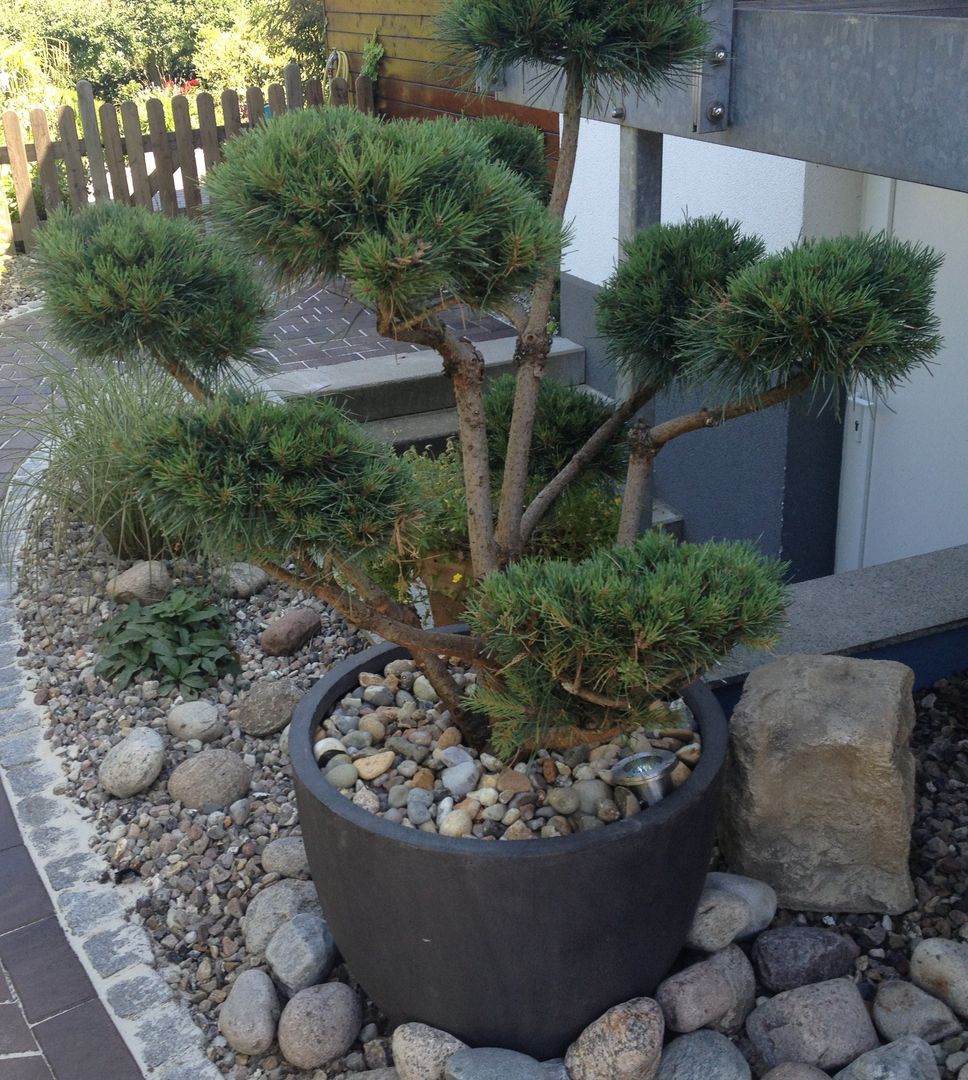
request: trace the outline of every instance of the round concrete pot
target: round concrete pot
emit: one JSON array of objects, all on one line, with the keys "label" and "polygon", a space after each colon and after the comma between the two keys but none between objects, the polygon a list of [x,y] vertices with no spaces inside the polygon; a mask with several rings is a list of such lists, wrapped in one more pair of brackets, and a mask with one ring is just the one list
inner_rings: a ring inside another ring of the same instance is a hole
[{"label": "round concrete pot", "polygon": [[324,779],[314,759],[311,741],[319,724],[357,683],[360,672],[382,672],[386,664],[408,653],[388,644],[357,655],[335,667],[309,691],[294,713],[289,742],[303,836],[320,903],[350,972],[393,1023],[419,1021],[450,1032],[472,1045],[505,1047],[545,1059],[559,1055],[584,1027],[616,1003],[653,992],[677,957],[696,909],[713,847],[721,775],[727,743],[726,721],[716,700],[705,685],[694,685],[683,695],[698,719],[704,750],[691,779],[655,807],[604,828],[560,838],[510,842],[441,837],[396,825],[355,806]]}]

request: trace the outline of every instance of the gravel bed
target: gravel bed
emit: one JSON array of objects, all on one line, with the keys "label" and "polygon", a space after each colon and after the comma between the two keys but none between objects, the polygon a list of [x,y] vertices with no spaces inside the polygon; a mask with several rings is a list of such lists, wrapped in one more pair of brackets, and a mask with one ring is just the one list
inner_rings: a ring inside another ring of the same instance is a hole
[{"label": "gravel bed", "polygon": [[29,260],[22,254],[6,260],[0,274],[0,318],[13,317],[35,306],[41,295],[40,291],[29,280]]},{"label": "gravel bed", "polygon": [[[76,553],[90,538],[78,528],[74,546],[58,553],[47,537],[27,567],[16,603],[24,634],[23,662],[38,702],[50,709],[46,738],[63,763],[68,793],[88,811],[100,836],[96,846],[114,880],[135,892],[135,919],[150,931],[161,972],[190,1004],[196,1021],[208,1036],[211,1059],[233,1080],[281,1080],[310,1074],[285,1063],[275,1046],[262,1056],[237,1055],[218,1032],[217,1013],[237,973],[265,962],[249,956],[240,922],[251,902],[271,885],[306,874],[283,868],[267,870],[260,857],[271,840],[299,835],[291,775],[283,733],[260,739],[244,734],[236,720],[244,694],[260,680],[290,679],[303,691],[329,666],[366,645],[360,634],[322,604],[272,583],[248,600],[226,600],[236,627],[242,674],[224,678],[202,695],[225,721],[225,733],[207,747],[237,751],[254,773],[250,795],[226,812],[187,811],[169,798],[166,782],[174,768],[202,747],[171,738],[166,719],[177,699],[159,697],[156,684],[147,679],[120,692],[94,675],[94,630],[116,607],[102,597],[115,561],[103,550],[82,564]],[[902,916],[805,914],[779,910],[772,926],[819,926],[847,934],[858,947],[852,975],[864,999],[871,1002],[881,982],[907,977],[912,950],[923,938],[940,937],[968,943],[968,674],[957,674],[918,694],[914,749],[918,765],[912,862],[918,908]],[[113,799],[98,784],[97,769],[110,747],[135,724],[154,728],[165,740],[165,768],[149,790],[131,798]],[[400,721],[397,693],[410,693],[403,678],[393,691],[393,704],[364,703],[366,686],[344,703],[326,736],[351,742],[349,758],[372,756],[378,748],[360,737],[377,720],[389,730]],[[312,1073],[314,1080],[325,1080],[389,1065],[388,1030],[373,1006],[365,1003],[361,1035],[341,1058]],[[318,612],[323,631],[291,657],[267,656],[258,641],[269,619],[294,605]],[[535,819],[542,808],[538,794],[568,779],[602,780],[575,772],[592,761],[592,751],[559,755],[571,778],[555,763],[556,776],[549,783],[541,759],[519,771],[535,793]],[[434,727],[426,758],[439,749],[432,744],[451,729],[444,714],[413,694],[412,724],[395,733],[413,744],[412,732]],[[933,1046],[944,1080],[954,1080],[968,1059],[968,1032],[962,1031]],[[176,581],[198,581],[202,570],[180,561],[171,567]],[[406,778],[395,753],[396,784],[376,784],[375,796],[390,803],[390,789]],[[328,979],[352,983],[350,973],[338,965]],[[499,778],[505,770],[484,763],[481,775]],[[443,760],[432,779],[442,787]],[[398,709],[391,723],[379,709]]]}]

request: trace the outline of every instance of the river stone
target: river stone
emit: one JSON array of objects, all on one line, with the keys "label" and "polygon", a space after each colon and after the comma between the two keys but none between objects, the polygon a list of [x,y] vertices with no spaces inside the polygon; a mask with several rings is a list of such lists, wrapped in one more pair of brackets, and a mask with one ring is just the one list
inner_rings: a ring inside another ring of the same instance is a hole
[{"label": "river stone", "polygon": [[543,1066],[535,1059],[510,1050],[495,1048],[467,1049],[458,1050],[447,1062],[444,1074],[445,1080],[526,1080],[547,1080],[547,1074]]},{"label": "river stone", "polygon": [[719,1033],[731,1035],[739,1030],[754,1007],[756,998],[756,981],[752,965],[744,952],[739,946],[733,945],[711,956],[704,963],[711,969],[722,975],[731,987],[731,1007],[724,1015],[711,1022],[708,1026]]},{"label": "river stone", "polygon": [[264,737],[280,731],[289,724],[294,710],[304,694],[290,678],[270,679],[262,678],[242,698],[237,711],[237,723],[243,732],[258,737]]},{"label": "river stone", "polygon": [[762,1004],[751,1013],[746,1022],[747,1034],[766,1069],[786,1062],[797,1062],[813,1065],[824,1070],[839,1069],[880,1043],[857,987],[847,979],[837,979],[780,993]]},{"label": "river stone", "polygon": [[662,1010],[667,1029],[679,1033],[693,1032],[708,1026],[726,1015],[731,1009],[733,1002],[732,987],[722,972],[710,966],[707,961],[688,967],[664,980],[657,989],[655,997]]},{"label": "river stone", "polygon": [[776,912],[777,901],[775,893],[767,884],[739,875],[720,873],[709,873],[706,877],[695,917],[687,935],[687,943],[690,947],[709,952],[718,952],[736,941],[751,937],[770,924]]},{"label": "river stone", "polygon": [[911,908],[915,899],[907,862],[914,808],[914,759],[908,744],[914,721],[912,670],[898,663],[831,656],[793,656],[780,658],[751,672],[731,720],[719,843],[730,868],[773,885],[782,907],[804,910],[901,913]]},{"label": "river stone", "polygon": [[580,804],[580,799],[573,787],[551,788],[547,794],[547,802],[559,815],[568,816],[578,811]]},{"label": "river stone", "polygon": [[319,915],[302,911],[280,926],[272,936],[265,950],[266,960],[276,980],[290,996],[319,983],[329,974],[335,962],[336,954],[335,943],[328,925]]},{"label": "river stone", "polygon": [[183,741],[197,740],[203,743],[211,742],[221,737],[225,732],[225,725],[214,705],[206,701],[197,700],[186,702],[173,706],[168,714],[167,725],[169,732],[176,738]]},{"label": "river stone", "polygon": [[867,1052],[836,1074],[834,1080],[940,1080],[940,1073],[931,1048],[927,1042],[915,1036],[907,1036],[901,1039]]},{"label": "river stone", "polygon": [[830,930],[818,927],[784,927],[767,931],[759,936],[753,947],[753,961],[762,984],[772,992],[780,992],[850,974],[859,950],[853,941]]},{"label": "river stone", "polygon": [[250,957],[262,954],[279,927],[301,912],[320,913],[318,899],[312,882],[289,879],[284,879],[266,888],[255,896],[249,904],[241,923],[246,949]]},{"label": "river stone", "polygon": [[615,1006],[585,1028],[567,1050],[565,1064],[573,1080],[653,1080],[659,1067],[664,1033],[664,1023],[661,1009],[653,999],[642,997]]},{"label": "river stone", "polygon": [[107,581],[106,592],[108,597],[118,603],[129,603],[137,600],[146,605],[152,604],[161,600],[172,590],[173,582],[165,563],[160,561],[143,561],[135,563],[132,567]]},{"label": "river stone", "polygon": [[295,653],[321,630],[321,622],[319,614],[310,608],[301,607],[290,611],[272,620],[260,637],[260,646],[265,654],[274,656],[291,655]]},{"label": "river stone", "polygon": [[948,1006],[941,1001],[910,983],[900,980],[893,980],[879,985],[872,1011],[873,1020],[881,1036],[888,1042],[900,1039],[908,1035],[915,1035],[930,1043],[936,1043],[961,1031],[961,1024]]},{"label": "river stone", "polygon": [[340,982],[331,982],[301,990],[288,1002],[281,1015],[278,1031],[279,1046],[284,1058],[291,1064],[302,1069],[316,1069],[340,1057],[350,1049],[360,1030],[362,1023],[362,1008],[358,995],[348,986]]},{"label": "river stone", "polygon": [[751,1070],[743,1056],[734,1044],[723,1035],[712,1031],[699,1031],[674,1040],[665,1048],[655,1080],[751,1080]]},{"label": "river stone", "polygon": [[269,841],[262,853],[261,860],[265,873],[275,873],[287,878],[294,878],[309,874],[309,866],[303,839],[298,836],[289,836]]},{"label": "river stone", "polygon": [[227,749],[205,749],[187,759],[175,768],[168,780],[168,792],[171,798],[187,808],[210,811],[225,808],[248,794],[251,784],[251,770],[247,767],[238,753]]},{"label": "river stone", "polygon": [[269,583],[269,575],[259,567],[245,562],[239,562],[227,566],[216,576],[216,583],[223,594],[242,599],[246,599],[259,592]]},{"label": "river stone", "polygon": [[572,790],[579,800],[579,809],[581,813],[593,816],[597,815],[599,809],[603,801],[612,799],[612,788],[600,779],[588,779],[578,781],[572,785]]},{"label": "river stone", "polygon": [[448,1033],[420,1023],[408,1023],[398,1026],[393,1033],[391,1043],[393,1058],[400,1080],[444,1080],[446,1066],[451,1057],[459,1051],[467,1049],[466,1044]]},{"label": "river stone", "polygon": [[963,1018],[968,1018],[968,944],[940,938],[933,938],[920,941],[913,952],[910,963],[910,977],[916,985],[944,1002]]},{"label": "river stone", "polygon": [[771,1070],[763,1076],[761,1080],[828,1080],[830,1075],[812,1066],[801,1063],[785,1063]]},{"label": "river stone", "polygon": [[280,1013],[279,1001],[275,986],[268,974],[260,969],[247,969],[237,976],[219,1012],[218,1021],[219,1031],[233,1049],[242,1054],[256,1055],[265,1053],[275,1040],[276,1028]]},{"label": "river stone", "polygon": [[164,763],[164,741],[159,733],[149,727],[138,727],[118,743],[111,747],[102,761],[98,771],[98,777],[102,787],[112,795],[121,798],[126,798],[145,790],[151,786],[160,774]]}]

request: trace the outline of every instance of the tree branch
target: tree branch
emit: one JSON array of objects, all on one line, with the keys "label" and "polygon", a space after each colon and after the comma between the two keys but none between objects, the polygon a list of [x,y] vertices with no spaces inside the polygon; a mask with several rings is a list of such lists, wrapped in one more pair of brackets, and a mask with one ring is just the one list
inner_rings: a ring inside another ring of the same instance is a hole
[{"label": "tree branch", "polygon": [[545,486],[534,498],[522,517],[521,526],[522,543],[526,545],[537,526],[567,488],[602,451],[633,415],[655,395],[654,387],[643,385],[637,388],[606,420],[589,438],[568,463]]},{"label": "tree branch", "polygon": [[629,546],[641,535],[643,514],[649,501],[647,497],[654,459],[658,451],[652,444],[648,427],[637,423],[629,434],[630,452],[620,518],[616,539],[618,545]]}]

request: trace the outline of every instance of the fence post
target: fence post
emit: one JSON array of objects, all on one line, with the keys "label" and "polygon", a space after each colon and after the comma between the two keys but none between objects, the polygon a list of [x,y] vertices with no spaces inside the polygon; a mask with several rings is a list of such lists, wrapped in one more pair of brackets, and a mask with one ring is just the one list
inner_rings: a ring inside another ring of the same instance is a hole
[{"label": "fence post", "polygon": [[334,106],[343,106],[348,105],[349,101],[348,85],[346,80],[341,78],[334,78],[331,82],[331,104]]},{"label": "fence post", "polygon": [[[15,248],[12,223],[6,198],[0,193],[0,257],[7,255],[14,256]],[[4,167],[0,165],[0,192],[4,191],[3,179]]]},{"label": "fence post", "polygon": [[288,110],[301,110],[304,106],[300,64],[293,62],[284,67],[284,83]]},{"label": "fence post", "polygon": [[154,157],[154,185],[159,193],[162,211],[171,217],[178,213],[178,205],[173,176],[173,167],[164,106],[160,99],[152,98],[147,101],[146,106],[152,150]]},{"label": "fence post", "polygon": [[150,209],[152,205],[152,198],[144,153],[144,140],[141,129],[141,120],[137,104],[131,100],[121,104],[120,111],[124,134],[125,147],[130,169],[134,204]]},{"label": "fence post", "polygon": [[67,171],[71,204],[75,213],[88,205],[89,200],[86,175],[81,154],[74,110],[68,106],[63,106],[58,109],[58,127],[62,149]]},{"label": "fence post", "polygon": [[197,216],[201,201],[189,104],[185,95],[175,95],[172,100],[172,111],[178,161],[180,167],[186,212],[191,217]]},{"label": "fence post", "polygon": [[373,81],[369,76],[361,75],[357,77],[355,84],[356,96],[356,105],[358,110],[369,115],[373,115],[375,111],[374,96],[374,86]]},{"label": "fence post", "polygon": [[124,163],[124,153],[117,112],[113,105],[107,102],[100,105],[99,116],[106,161],[112,189],[112,199],[117,202],[127,203],[131,201],[127,176]]},{"label": "fence post", "polygon": [[29,118],[36,153],[39,177],[47,214],[60,208],[62,200],[53,146],[51,141],[46,113],[40,108],[30,109]]},{"label": "fence post", "polygon": [[85,155],[87,158],[94,196],[97,202],[110,201],[110,194],[105,169],[105,161],[103,153],[92,84],[87,80],[80,80],[76,85],[80,118],[83,130]]},{"label": "fence post", "polygon": [[17,200],[25,252],[32,248],[32,232],[38,225],[38,214],[34,199],[29,168],[18,113],[11,111],[3,113],[3,125]]},{"label": "fence post", "polygon": [[260,87],[248,87],[245,94],[247,115],[249,128],[252,129],[265,122],[265,99]]},{"label": "fence post", "polygon": [[235,90],[225,89],[220,97],[223,111],[225,138],[227,140],[240,132],[241,128],[241,120],[238,95]]},{"label": "fence post", "polygon": [[199,122],[200,140],[203,151],[206,172],[214,168],[221,160],[214,100],[208,92],[201,92],[196,99],[196,104]]},{"label": "fence post", "polygon": [[274,118],[283,115],[287,110],[287,104],[285,91],[283,86],[277,83],[269,84],[268,91],[268,101],[270,108],[271,114]]},{"label": "fence post", "polygon": [[304,85],[305,95],[305,103],[306,107],[320,107],[324,106],[325,102],[323,94],[321,81],[316,78],[307,79]]}]

